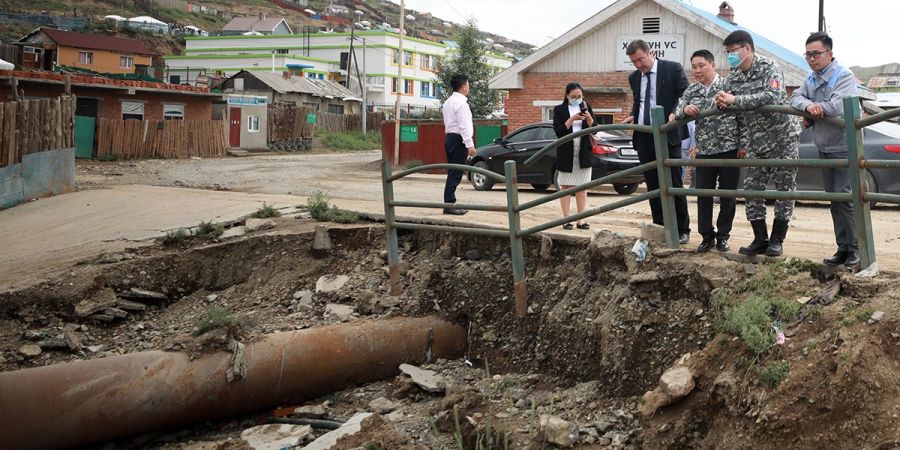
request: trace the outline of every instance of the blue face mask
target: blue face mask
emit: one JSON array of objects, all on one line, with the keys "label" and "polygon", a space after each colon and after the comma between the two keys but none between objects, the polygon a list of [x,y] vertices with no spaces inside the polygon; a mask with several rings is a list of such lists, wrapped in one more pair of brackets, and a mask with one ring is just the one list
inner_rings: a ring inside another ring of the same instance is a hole
[{"label": "blue face mask", "polygon": [[569,99],[569,104],[573,106],[578,106],[582,103],[583,99],[579,98],[577,99]]},{"label": "blue face mask", "polygon": [[726,54],[728,55],[727,56],[727,61],[728,65],[732,68],[736,68],[740,65],[742,61],[740,57],[737,52],[737,51]]}]

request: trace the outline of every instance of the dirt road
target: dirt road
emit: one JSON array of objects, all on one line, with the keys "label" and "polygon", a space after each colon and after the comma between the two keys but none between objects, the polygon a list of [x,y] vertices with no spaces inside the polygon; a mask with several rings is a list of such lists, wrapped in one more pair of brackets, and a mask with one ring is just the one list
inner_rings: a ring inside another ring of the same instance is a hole
[{"label": "dirt road", "polygon": [[[306,196],[316,191],[326,192],[335,204],[345,208],[373,213],[383,212],[377,152],[334,154],[258,156],[254,157],[193,160],[161,160],[107,163],[79,162],[75,180],[81,192],[41,200],[0,212],[0,243],[4,256],[0,262],[0,289],[29,282],[28,274],[40,276],[102,252],[118,251],[175,228],[195,225],[202,220],[232,220],[253,212],[264,202],[284,207],[305,203]],[[798,206],[787,240],[786,254],[817,260],[834,251],[831,220],[827,205],[805,203]],[[896,207],[882,208],[872,212],[879,263],[883,268],[900,269],[900,230],[893,226],[900,210]],[[640,223],[650,221],[649,208],[645,202],[590,218],[592,230],[607,229],[629,236],[638,236]],[[395,183],[395,194],[398,199],[438,201],[442,195],[444,176],[421,174]],[[417,210],[401,208],[399,214],[454,222],[506,226],[506,213],[473,212],[461,217],[443,216],[439,210]],[[464,181],[458,194],[459,201],[505,205],[505,196],[499,188],[488,192],[476,192]],[[523,214],[523,227],[530,227],[560,217],[558,202],[552,202]],[[739,206],[732,241],[733,250],[751,240],[751,232],[743,216],[743,207]],[[589,208],[622,199],[609,188],[605,187],[589,196]],[[541,196],[524,185],[519,197],[522,202]],[[590,236],[590,231],[554,229],[554,233]],[[689,248],[699,244],[699,236],[694,233]],[[690,209],[695,230],[695,203],[691,202]]]}]

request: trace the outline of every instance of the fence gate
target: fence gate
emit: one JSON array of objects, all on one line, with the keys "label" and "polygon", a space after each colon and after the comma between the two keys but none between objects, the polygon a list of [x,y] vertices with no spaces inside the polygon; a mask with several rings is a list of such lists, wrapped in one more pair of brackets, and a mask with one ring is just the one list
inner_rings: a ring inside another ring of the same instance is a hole
[{"label": "fence gate", "polygon": [[495,138],[501,137],[501,125],[476,125],[474,130],[475,134],[475,146],[478,147],[492,143]]},{"label": "fence gate", "polygon": [[93,153],[96,123],[96,117],[75,116],[74,120],[75,144],[76,150],[74,155],[78,158],[93,158]]}]

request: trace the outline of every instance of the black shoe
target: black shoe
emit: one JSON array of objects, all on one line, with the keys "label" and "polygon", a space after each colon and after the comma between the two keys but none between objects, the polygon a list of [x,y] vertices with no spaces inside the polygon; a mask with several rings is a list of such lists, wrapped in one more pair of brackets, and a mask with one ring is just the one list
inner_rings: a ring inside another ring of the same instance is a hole
[{"label": "black shoe", "polygon": [[857,251],[849,251],[846,258],[843,263],[847,267],[854,267],[860,264],[860,260],[859,255]]},{"label": "black shoe", "polygon": [[686,244],[689,242],[690,238],[690,233],[680,233],[679,236],[679,243],[682,244]]},{"label": "black shoe", "polygon": [[565,230],[572,230],[573,228],[573,224],[571,223],[567,223],[562,226]]},{"label": "black shoe", "polygon": [[578,224],[575,226],[579,229],[584,230],[590,229],[590,225],[588,223],[584,222],[584,223]]},{"label": "black shoe", "polygon": [[743,255],[753,256],[765,253],[769,245],[768,237],[767,226],[764,220],[754,220],[750,222],[754,232],[754,239],[749,246],[740,248],[739,253]]},{"label": "black shoe", "polygon": [[727,238],[717,238],[716,247],[717,250],[721,252],[728,252],[730,249]]},{"label": "black shoe", "polygon": [[[848,258],[848,252],[844,250],[839,250],[831,257],[823,259],[823,263],[829,266],[837,266],[845,263]],[[857,257],[857,263],[858,261],[858,255]]]},{"label": "black shoe", "polygon": [[773,227],[771,236],[769,240],[769,244],[765,252],[766,256],[775,257],[783,255],[783,244],[789,224],[788,220],[782,220],[776,219],[773,223]]},{"label": "black shoe", "polygon": [[449,215],[465,215],[468,211],[464,209],[456,208],[448,208],[443,210],[443,213]]},{"label": "black shoe", "polygon": [[697,252],[699,253],[703,253],[707,252],[711,250],[715,244],[715,239],[711,237],[709,238],[704,238],[698,247]]}]

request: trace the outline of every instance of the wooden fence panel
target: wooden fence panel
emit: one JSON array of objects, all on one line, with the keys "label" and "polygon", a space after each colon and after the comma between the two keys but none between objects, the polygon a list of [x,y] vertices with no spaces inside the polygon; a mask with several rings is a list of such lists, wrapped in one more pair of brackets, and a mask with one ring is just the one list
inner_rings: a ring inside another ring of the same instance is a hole
[{"label": "wooden fence panel", "polygon": [[0,168],[21,162],[22,156],[54,149],[71,148],[74,143],[74,96],[60,96],[62,97],[4,102],[0,102]]},{"label": "wooden fence panel", "polygon": [[98,156],[114,156],[120,159],[181,158],[195,156],[206,157],[225,156],[226,142],[225,134],[227,129],[223,120],[213,121],[151,120],[125,120],[101,119],[98,123]]}]

